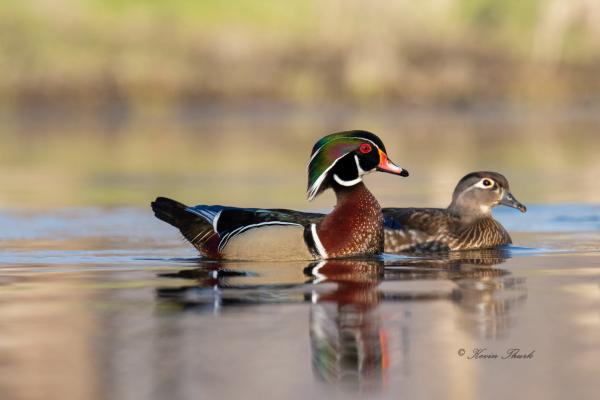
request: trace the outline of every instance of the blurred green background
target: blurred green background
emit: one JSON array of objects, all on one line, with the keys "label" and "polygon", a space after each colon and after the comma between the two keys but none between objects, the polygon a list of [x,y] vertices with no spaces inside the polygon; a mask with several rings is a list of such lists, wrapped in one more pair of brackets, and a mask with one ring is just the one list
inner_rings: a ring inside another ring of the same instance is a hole
[{"label": "blurred green background", "polygon": [[600,173],[600,2],[589,0],[433,0],[420,1],[314,0],[241,0],[233,2],[209,0],[3,0],[0,11],[0,207],[46,208],[79,205],[146,205],[157,193],[177,197],[186,202],[312,208],[331,205],[330,194],[310,205],[305,201],[305,166],[312,143],[324,134],[345,129],[368,129],[382,136],[391,158],[411,172],[409,180],[376,175],[366,180],[385,205],[446,205],[456,180],[471,170],[494,169],[507,174],[516,195],[526,202],[599,202],[600,188],[596,181]]}]

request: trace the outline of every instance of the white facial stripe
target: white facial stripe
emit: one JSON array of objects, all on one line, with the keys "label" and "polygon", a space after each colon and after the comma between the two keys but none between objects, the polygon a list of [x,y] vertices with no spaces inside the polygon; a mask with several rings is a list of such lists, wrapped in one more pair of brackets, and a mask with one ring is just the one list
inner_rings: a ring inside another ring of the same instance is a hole
[{"label": "white facial stripe", "polygon": [[314,154],[313,154],[309,160],[307,167],[309,166],[312,161],[317,155],[325,145],[325,144],[323,145],[316,150]]},{"label": "white facial stripe", "polygon": [[357,178],[353,180],[349,181],[345,181],[338,177],[337,174],[334,174],[333,177],[335,181],[339,184],[343,186],[348,187],[355,185],[362,181],[362,179],[360,176]]},{"label": "white facial stripe", "polygon": [[338,137],[340,138],[335,138],[319,147],[311,157],[309,161],[308,165],[310,165],[310,163],[321,150],[324,146],[336,140],[344,138],[345,139],[355,139],[367,141],[374,145],[378,150],[380,148],[372,141],[368,139],[359,137]]},{"label": "white facial stripe", "polygon": [[309,195],[308,199],[309,201],[313,199],[316,195],[320,186],[324,180],[327,175],[327,174],[340,159],[347,155],[347,153],[339,157],[320,175],[318,179],[314,182],[309,191]]},{"label": "white facial stripe", "polygon": [[361,167],[359,161],[358,155],[354,155],[354,157],[358,173],[358,177],[355,179],[349,181],[345,181],[343,180],[336,174],[333,175],[334,180],[339,184],[343,186],[349,187],[357,184],[362,181],[361,176],[365,175],[366,173]]},{"label": "white facial stripe", "polygon": [[311,230],[312,237],[315,244],[315,246],[321,258],[326,259],[328,256],[326,251],[316,232],[316,224],[312,223],[310,228]]},{"label": "white facial stripe", "polygon": [[[311,201],[316,195],[320,186],[323,182],[328,173],[339,160],[351,152],[348,152],[337,158],[317,179],[310,188],[309,191],[308,200]],[[311,165],[310,164],[314,158],[326,144],[330,143],[332,142],[328,142],[315,151],[315,152],[309,161],[307,168]],[[379,150],[379,148],[372,140],[356,137],[348,137],[351,139],[358,139],[366,141],[372,143],[375,148]],[[360,166],[357,158],[356,161],[360,176],[360,174],[364,175],[365,173]],[[341,185],[347,186],[351,186],[359,182],[354,183],[351,185],[345,185],[339,181],[335,180]],[[334,140],[341,139],[339,138],[335,138]]]},{"label": "white facial stripe", "polygon": [[358,156],[356,155],[354,155],[355,162],[357,167],[359,177],[366,174],[366,172],[362,169],[360,165]]}]

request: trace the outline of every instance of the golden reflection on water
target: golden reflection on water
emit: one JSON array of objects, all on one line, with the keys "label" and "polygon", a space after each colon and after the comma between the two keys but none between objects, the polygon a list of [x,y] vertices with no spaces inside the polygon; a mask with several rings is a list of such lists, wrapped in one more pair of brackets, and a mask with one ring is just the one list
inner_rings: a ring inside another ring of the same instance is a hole
[{"label": "golden reflection on water", "polygon": [[[546,398],[555,391],[564,397],[563,383],[573,383],[584,396],[598,364],[597,302],[600,286],[596,285],[598,249],[594,232],[527,233],[513,236],[520,246],[503,250],[462,252],[409,258],[387,255],[381,260],[332,260],[326,263],[224,262],[172,257],[197,255],[172,229],[142,210],[90,210],[74,212],[3,214],[5,240],[0,241],[3,257],[0,279],[0,399],[62,398],[66,399],[195,398],[200,391],[209,398],[238,398],[254,387],[261,396],[283,398],[329,398],[332,391],[346,398],[406,395],[409,399],[424,391],[434,397],[479,398],[493,388],[497,398],[506,398],[504,388],[525,392],[530,398]],[[498,352],[512,345],[537,352],[531,363],[467,360],[456,353],[461,348],[470,351],[479,346]],[[595,215],[593,207],[565,214],[586,220]],[[544,366],[553,364],[561,372],[561,381],[549,379]],[[562,207],[546,207],[549,216],[566,212]],[[584,227],[595,227],[593,218]]]},{"label": "golden reflection on water", "polygon": [[116,129],[88,123],[62,123],[32,127],[13,122],[0,122],[0,184],[3,188],[0,205],[41,208],[88,204],[101,205],[124,204],[144,205],[158,194],[179,198],[190,203],[217,203],[243,206],[317,208],[331,206],[331,196],[326,195],[309,205],[305,195],[307,159],[313,143],[324,134],[347,129],[368,129],[380,135],[386,145],[390,158],[411,172],[408,180],[374,173],[365,180],[383,204],[392,206],[447,205],[456,182],[466,173],[475,170],[498,170],[506,175],[516,196],[527,203],[554,202],[597,202],[600,197],[599,185],[590,185],[600,169],[600,151],[599,120],[585,115],[564,116],[541,112],[531,116],[525,113],[456,114],[440,111],[408,112],[388,107],[381,111],[343,112],[331,120],[321,114],[307,116],[296,110],[281,116],[270,113],[249,114],[241,118],[234,113],[222,112],[208,118],[197,117],[191,121],[180,118],[136,119]]},{"label": "golden reflection on water", "polygon": [[[291,266],[275,264],[265,266],[249,263],[217,263],[197,269],[161,275],[165,277],[194,279],[197,283],[176,288],[170,287],[156,290],[163,309],[171,312],[177,310],[206,313],[221,313],[232,307],[243,305],[265,305],[310,303],[308,326],[312,356],[312,369],[317,380],[352,393],[384,392],[389,385],[389,370],[391,365],[403,363],[405,355],[411,353],[411,337],[410,318],[402,323],[400,335],[381,307],[385,304],[407,305],[428,302],[449,303],[457,307],[455,325],[464,342],[506,336],[513,323],[512,311],[523,304],[527,297],[526,280],[512,278],[510,272],[496,267],[508,256],[501,250],[464,252],[428,259],[408,259],[394,260],[384,264],[383,260],[335,260],[311,263],[303,270],[296,265]],[[415,282],[414,286],[389,286],[396,282]],[[455,363],[455,358],[444,362]]]},{"label": "golden reflection on water", "polygon": [[[543,374],[543,366],[577,353],[563,365],[566,382],[586,382],[597,363],[597,312],[594,308],[600,287],[592,283],[593,275],[580,274],[596,261],[594,256],[555,255],[512,258],[505,251],[482,251],[416,258],[387,258],[383,260],[335,260],[319,263],[289,263],[213,262],[195,260],[159,267],[154,263],[129,269],[124,265],[21,266],[4,270],[0,280],[0,388],[1,398],[20,399],[59,398],[69,399],[192,398],[199,390],[212,397],[239,397],[252,386],[261,393],[293,398],[322,398],[338,392],[349,398],[405,394],[410,397],[421,389],[433,395],[476,399],[491,387],[499,390],[508,371],[535,373],[525,381],[512,381],[512,387],[537,397],[529,388],[531,382],[553,384]],[[456,353],[461,347],[469,351],[478,346],[499,352],[509,345],[536,350],[536,358],[528,364],[515,361],[502,364],[493,361],[467,360]],[[547,273],[555,269],[563,271],[566,261],[572,261],[579,272],[573,275]]]},{"label": "golden reflection on water", "polygon": [[34,278],[20,277],[8,281],[1,284],[0,319],[0,394],[3,399],[27,400],[32,399],[99,399],[99,378],[97,374],[95,332],[97,321],[94,314],[89,312],[85,305],[94,295],[88,291],[76,290],[64,284],[65,279],[64,275],[46,275],[44,285],[36,285],[28,282]]}]

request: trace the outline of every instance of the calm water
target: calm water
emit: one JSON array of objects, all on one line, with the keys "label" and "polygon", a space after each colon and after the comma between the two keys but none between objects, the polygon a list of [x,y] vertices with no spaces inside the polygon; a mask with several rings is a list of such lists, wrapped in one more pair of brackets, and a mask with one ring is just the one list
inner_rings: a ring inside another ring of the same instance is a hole
[{"label": "calm water", "polygon": [[[211,263],[201,261],[175,230],[154,218],[147,208],[73,208],[48,211],[3,211],[0,215],[0,399],[104,399],[365,398],[490,398],[597,399],[600,347],[600,205],[533,206],[523,215],[513,210],[498,210],[497,216],[513,234],[516,245],[500,251],[470,252],[449,257],[411,258],[387,255],[381,260],[360,260],[319,264],[297,263]],[[501,360],[509,348],[533,358]],[[499,358],[469,359],[480,348],[482,356]]]},{"label": "calm water", "polygon": [[[463,114],[375,107],[370,110],[327,107],[305,113],[268,106],[223,112],[204,107],[187,108],[174,118],[140,111],[134,117],[90,126],[69,114],[24,112],[18,119],[0,117],[0,381],[0,400],[62,399],[125,400],[274,398],[279,399],[334,398],[504,398],[574,399],[597,398],[600,363],[600,205],[600,190],[597,180],[600,169],[600,112],[596,109],[562,113],[482,110]],[[410,258],[387,255],[380,260],[326,263],[204,263],[172,227],[154,218],[147,204],[157,193],[185,201],[322,210],[332,205],[333,195],[328,192],[309,205],[305,200],[306,164],[313,141],[327,132],[364,127],[382,136],[392,160],[412,172],[408,179],[373,173],[366,183],[384,206],[447,205],[456,181],[470,170],[499,170],[508,177],[513,193],[530,208],[527,214],[500,208],[497,215],[513,235],[515,246],[500,251],[454,254],[449,258]],[[508,348],[533,358],[501,360]],[[482,348],[479,360],[471,356]]]}]

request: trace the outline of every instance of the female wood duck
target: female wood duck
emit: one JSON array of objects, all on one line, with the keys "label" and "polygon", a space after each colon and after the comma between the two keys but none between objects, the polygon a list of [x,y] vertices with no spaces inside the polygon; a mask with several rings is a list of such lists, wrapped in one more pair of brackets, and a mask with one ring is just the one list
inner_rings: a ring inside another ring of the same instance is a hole
[{"label": "female wood duck", "polygon": [[373,133],[356,130],[331,134],[320,139],[313,147],[308,167],[308,199],[311,200],[328,188],[334,189],[338,202],[332,212],[326,215],[306,213],[289,210],[272,210],[201,205],[189,207],[170,199],[159,197],[151,205],[156,217],[180,229],[183,235],[206,257],[222,259],[269,260],[295,260],[322,259],[377,254],[383,252],[383,217],[379,203],[362,182],[362,176],[375,170],[408,177],[408,172],[392,163],[388,158],[383,142]]},{"label": "female wood duck", "polygon": [[455,188],[451,204],[446,209],[426,208],[383,208],[384,218],[385,252],[395,253],[402,252],[435,252],[439,251],[481,249],[491,248],[512,243],[510,236],[500,223],[493,218],[491,211],[493,207],[499,204],[508,206],[526,213],[526,207],[511,194],[507,179],[499,173],[482,171],[471,173],[462,178]]}]

